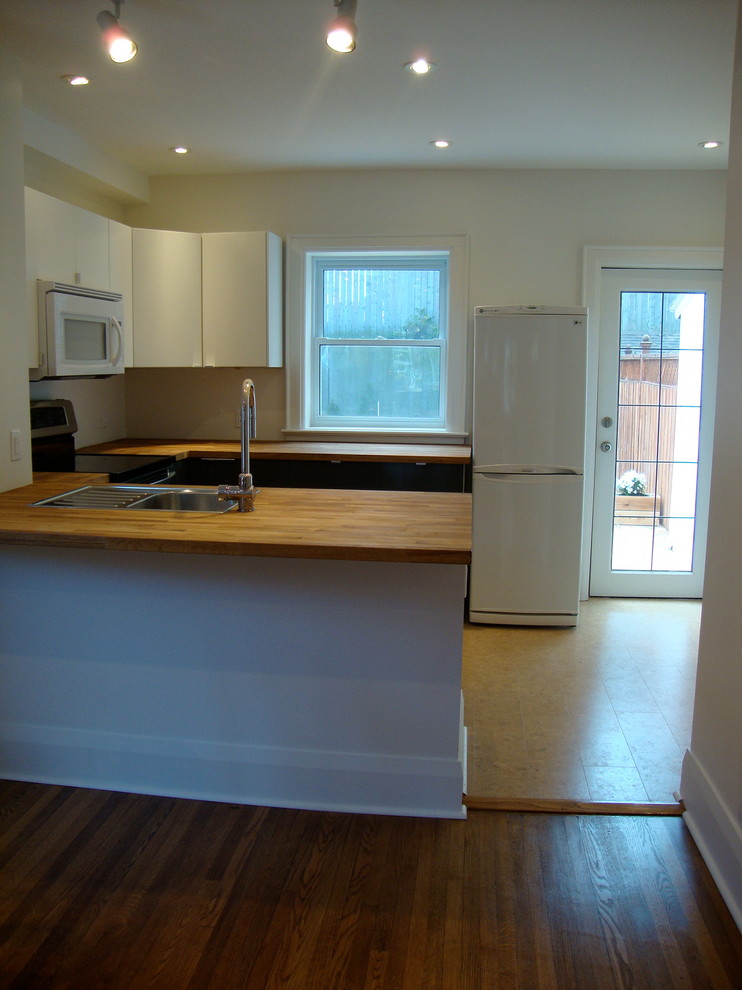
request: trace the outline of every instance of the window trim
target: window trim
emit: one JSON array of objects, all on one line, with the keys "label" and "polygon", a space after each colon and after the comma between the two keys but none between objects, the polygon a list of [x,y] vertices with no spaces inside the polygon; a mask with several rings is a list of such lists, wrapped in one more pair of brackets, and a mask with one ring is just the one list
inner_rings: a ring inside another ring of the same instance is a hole
[{"label": "window trim", "polygon": [[[468,237],[464,235],[381,237],[347,237],[291,236],[287,239],[286,332],[286,400],[287,417],[285,434],[303,438],[341,440],[346,439],[381,440],[401,442],[462,442],[465,438],[466,369],[468,326]],[[312,366],[312,301],[309,289],[313,276],[314,260],[320,253],[356,254],[359,261],[382,257],[392,252],[406,253],[411,259],[428,254],[448,254],[447,333],[443,353],[446,358],[446,373],[441,378],[441,393],[446,406],[442,424],[426,428],[417,424],[408,427],[360,426],[312,426],[311,391],[307,385]]]}]

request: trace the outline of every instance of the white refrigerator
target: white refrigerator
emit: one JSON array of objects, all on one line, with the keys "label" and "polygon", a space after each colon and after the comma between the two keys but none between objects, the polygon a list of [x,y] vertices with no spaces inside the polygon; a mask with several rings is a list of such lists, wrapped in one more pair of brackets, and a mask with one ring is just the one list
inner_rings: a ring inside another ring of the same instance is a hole
[{"label": "white refrigerator", "polygon": [[475,308],[473,415],[473,544],[469,594],[469,619],[476,623],[547,626],[575,626],[578,620],[582,521],[586,389],[587,311],[581,308],[534,306],[509,307],[479,306]]}]

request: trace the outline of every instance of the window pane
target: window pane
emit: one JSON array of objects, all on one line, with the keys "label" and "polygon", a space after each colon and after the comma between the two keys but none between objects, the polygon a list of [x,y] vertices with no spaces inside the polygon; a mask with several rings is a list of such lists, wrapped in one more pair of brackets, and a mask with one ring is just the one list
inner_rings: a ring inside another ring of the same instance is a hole
[{"label": "window pane", "polygon": [[438,339],[440,335],[440,270],[346,268],[342,269],[324,269],[323,274],[322,327],[316,328],[316,335],[334,339],[348,338],[363,339]]},{"label": "window pane", "polygon": [[705,302],[705,293],[668,293],[664,292],[624,291],[621,295],[620,349],[623,355],[655,355],[661,352],[675,352],[680,349],[703,347],[703,321]]},{"label": "window pane", "polygon": [[393,417],[400,419],[440,419],[440,349],[436,346],[407,346],[321,345],[320,350],[320,387],[319,416],[363,418]]}]

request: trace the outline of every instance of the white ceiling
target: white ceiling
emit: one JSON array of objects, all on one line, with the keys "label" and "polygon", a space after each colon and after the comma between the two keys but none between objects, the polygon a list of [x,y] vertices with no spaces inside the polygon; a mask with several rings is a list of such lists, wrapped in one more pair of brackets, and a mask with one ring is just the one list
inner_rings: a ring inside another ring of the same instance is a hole
[{"label": "white ceiling", "polygon": [[[324,27],[334,14],[333,0],[125,0],[120,20],[140,45],[133,62],[115,66],[102,52],[96,13],[115,6],[108,0],[0,0],[0,44],[24,61],[24,101],[30,109],[146,174],[210,173],[268,169],[425,167],[550,168],[725,168],[737,0],[358,0],[358,46],[350,56],[331,53],[324,44]],[[402,67],[422,53],[434,61],[435,71],[416,78]],[[89,87],[73,88],[59,80],[64,73],[84,73],[92,79]],[[721,152],[702,152],[697,144],[708,137],[726,142]],[[454,143],[445,153],[431,148],[430,140],[447,137]],[[180,143],[191,147],[190,156],[176,156],[167,149]]]}]

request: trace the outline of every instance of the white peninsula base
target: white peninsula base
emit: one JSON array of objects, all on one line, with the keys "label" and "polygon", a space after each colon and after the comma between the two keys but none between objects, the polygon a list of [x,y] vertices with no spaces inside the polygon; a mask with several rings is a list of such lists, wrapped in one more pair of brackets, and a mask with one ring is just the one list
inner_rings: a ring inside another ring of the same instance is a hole
[{"label": "white peninsula base", "polygon": [[0,546],[0,777],[268,806],[457,818],[464,817],[466,735],[461,698],[462,635],[466,566],[453,564],[393,563],[8,546]]}]

